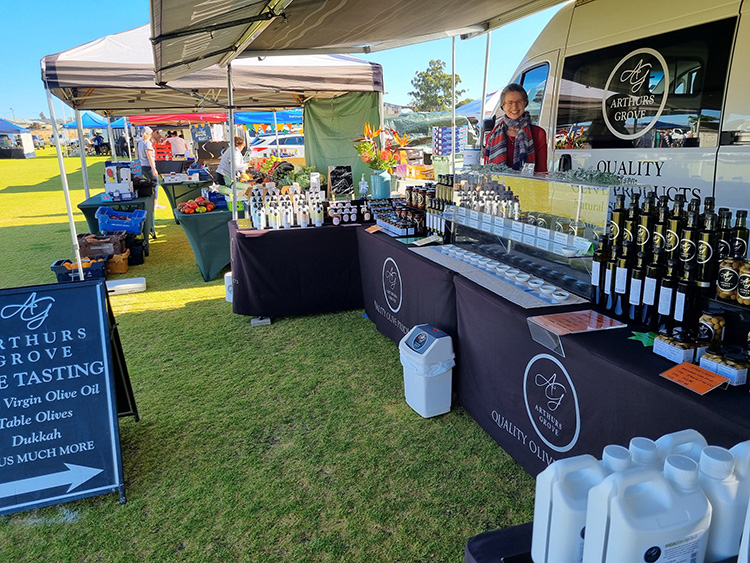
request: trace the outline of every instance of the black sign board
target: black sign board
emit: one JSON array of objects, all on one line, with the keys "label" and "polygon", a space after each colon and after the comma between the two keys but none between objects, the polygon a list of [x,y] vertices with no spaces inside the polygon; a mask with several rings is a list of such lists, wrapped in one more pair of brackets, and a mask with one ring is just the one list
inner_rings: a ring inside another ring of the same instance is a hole
[{"label": "black sign board", "polygon": [[351,166],[329,166],[328,171],[329,178],[328,179],[329,198],[335,198],[335,196],[346,195],[352,194],[354,191],[353,175]]},{"label": "black sign board", "polygon": [[110,320],[104,281],[94,281],[18,288],[0,291],[0,515],[117,491],[122,502],[126,501],[120,452],[115,388],[111,356]]}]

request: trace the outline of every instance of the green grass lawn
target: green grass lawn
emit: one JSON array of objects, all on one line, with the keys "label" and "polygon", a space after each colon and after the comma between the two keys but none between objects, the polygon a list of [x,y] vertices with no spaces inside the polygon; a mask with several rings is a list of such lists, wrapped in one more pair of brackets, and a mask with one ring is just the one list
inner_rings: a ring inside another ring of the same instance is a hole
[{"label": "green grass lawn", "polygon": [[[0,517],[0,562],[330,562],[460,562],[467,540],[478,533],[530,521],[533,513],[534,481],[459,407],[441,417],[424,420],[405,404],[399,350],[358,310],[325,315],[275,319],[270,326],[252,328],[248,317],[234,315],[224,297],[223,277],[204,283],[182,228],[174,223],[169,209],[156,211],[157,238],[145,263],[118,277],[144,276],[147,281],[147,292],[111,297],[141,419],[123,418],[120,430],[127,503],[121,506],[116,493]],[[60,258],[73,258],[67,211],[55,152],[49,147],[32,160],[0,160],[0,288],[55,282],[49,265]],[[77,232],[87,232],[86,221],[75,205],[84,199],[79,158],[65,158]],[[93,194],[101,191],[104,158],[90,158],[88,165]]]}]

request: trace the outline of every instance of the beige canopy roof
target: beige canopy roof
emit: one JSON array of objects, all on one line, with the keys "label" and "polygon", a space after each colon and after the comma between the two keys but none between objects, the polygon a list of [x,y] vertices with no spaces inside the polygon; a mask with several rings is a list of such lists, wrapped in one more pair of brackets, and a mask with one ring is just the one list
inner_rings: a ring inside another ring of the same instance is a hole
[{"label": "beige canopy roof", "polygon": [[[149,39],[150,27],[145,25],[135,29],[108,36],[57,54],[44,57],[41,62],[42,78],[54,94],[69,106],[111,115],[133,115],[217,111],[227,106],[227,70],[214,66],[173,81],[168,85],[180,91],[158,86],[155,82],[153,53]],[[332,97],[348,92],[383,92],[383,75],[381,65],[346,55],[310,55],[294,57],[258,57],[239,60],[232,64],[235,109],[245,110],[300,107],[306,99]]]},{"label": "beige canopy roof", "polygon": [[225,65],[236,57],[310,53],[364,53],[413,44],[449,36],[482,33],[562,2],[563,0],[264,0],[214,0],[210,3],[196,0],[151,0],[151,19],[156,81],[160,83],[170,82],[188,73],[217,64]]}]

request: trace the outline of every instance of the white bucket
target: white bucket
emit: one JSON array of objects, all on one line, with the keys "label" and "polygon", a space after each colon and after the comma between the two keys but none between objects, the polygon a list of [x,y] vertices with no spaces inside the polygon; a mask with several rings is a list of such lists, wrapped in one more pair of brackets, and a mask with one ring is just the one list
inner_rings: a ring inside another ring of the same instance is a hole
[{"label": "white bucket", "polygon": [[626,563],[643,562],[700,563],[704,561],[712,508],[698,483],[698,466],[692,459],[675,454],[667,459],[664,476],[654,467],[640,468],[612,474],[589,491],[583,563]]},{"label": "white bucket", "polygon": [[656,440],[661,466],[670,455],[677,454],[684,455],[699,463],[701,458],[701,453],[707,445],[705,438],[697,431],[693,429],[686,429],[681,431],[670,433],[663,436]]},{"label": "white bucket", "polygon": [[555,461],[537,476],[531,555],[534,563],[577,562],[581,561],[583,551],[584,531],[589,490],[600,482],[607,476],[607,472],[599,461],[589,454]]},{"label": "white bucket", "polygon": [[747,505],[747,499],[743,500],[740,493],[739,482],[734,473],[735,462],[734,457],[727,449],[715,446],[707,446],[702,452],[699,465],[699,482],[713,509],[706,556],[706,563],[715,563],[738,555]]}]

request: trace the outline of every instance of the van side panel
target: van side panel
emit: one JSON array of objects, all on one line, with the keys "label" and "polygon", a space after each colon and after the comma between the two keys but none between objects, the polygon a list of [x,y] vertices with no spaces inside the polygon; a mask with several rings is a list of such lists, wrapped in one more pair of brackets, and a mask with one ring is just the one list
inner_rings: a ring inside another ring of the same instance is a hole
[{"label": "van side panel", "polygon": [[709,22],[736,16],[739,12],[741,0],[664,0],[660,1],[608,0],[594,0],[589,2],[581,2],[575,8],[566,49],[566,56],[574,55],[610,46],[660,34]]},{"label": "van side panel", "polygon": [[716,175],[715,194],[719,205],[729,207],[733,210],[750,208],[750,2],[745,2],[742,9],[729,76],[725,107],[721,130],[723,139],[719,150]]}]

